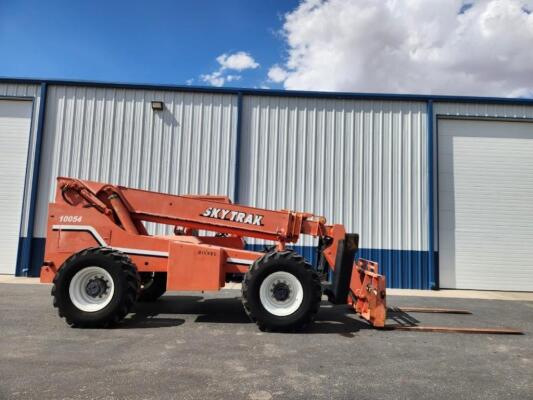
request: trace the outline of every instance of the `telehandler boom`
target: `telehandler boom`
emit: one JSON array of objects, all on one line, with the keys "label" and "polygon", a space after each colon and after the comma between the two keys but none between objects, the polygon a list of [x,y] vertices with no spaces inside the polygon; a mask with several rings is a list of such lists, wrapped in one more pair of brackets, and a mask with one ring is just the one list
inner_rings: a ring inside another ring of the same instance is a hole
[{"label": "telehandler boom", "polygon": [[[48,227],[44,264],[41,270],[41,282],[53,282],[54,305],[70,325],[85,327],[104,327],[118,322],[128,314],[136,301],[154,301],[166,291],[217,291],[230,281],[242,282],[242,303],[247,314],[263,330],[287,331],[297,329],[312,321],[318,310],[323,292],[333,304],[349,304],[364,318],[377,327],[384,327],[386,315],[385,277],[379,275],[376,263],[364,260],[353,262],[358,246],[358,234],[346,233],[343,225],[327,225],[325,218],[308,213],[285,210],[276,211],[237,205],[224,196],[177,196],[107,184],[61,177],[57,181],[56,202],[49,204]],[[317,265],[312,266],[286,245],[299,241],[301,234],[319,238]],[[244,237],[264,239],[275,245],[265,253],[245,250]],[[142,222],[151,222],[174,226],[174,235],[150,236]]]}]

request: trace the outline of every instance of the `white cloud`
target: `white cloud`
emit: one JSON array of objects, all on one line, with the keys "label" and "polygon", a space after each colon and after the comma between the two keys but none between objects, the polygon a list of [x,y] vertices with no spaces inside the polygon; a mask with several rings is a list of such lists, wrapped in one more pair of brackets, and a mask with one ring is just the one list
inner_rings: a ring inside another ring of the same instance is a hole
[{"label": "white cloud", "polygon": [[283,32],[287,45],[288,55],[285,65],[271,68],[268,75],[273,82],[282,81],[286,89],[377,92],[462,94],[507,96],[512,95],[530,95],[533,91],[533,12],[533,0],[482,0],[478,1],[450,0],[328,0],[304,0],[296,9],[285,15]]},{"label": "white cloud", "polygon": [[226,78],[228,82],[237,81],[241,79],[243,77],[239,75],[227,75],[227,77]]},{"label": "white cloud", "polygon": [[199,76],[201,80],[210,84],[213,86],[220,87],[224,85],[225,81],[225,77],[223,77],[221,72],[220,71],[216,71],[211,74],[203,74]]},{"label": "white cloud", "polygon": [[254,69],[259,67],[259,65],[249,53],[241,51],[233,54],[223,54],[216,58],[222,69],[230,69],[240,71],[248,69]]},{"label": "white cloud", "polygon": [[272,82],[279,83],[285,81],[287,78],[288,74],[286,70],[282,68],[278,65],[274,65],[269,69],[268,73],[268,77]]},{"label": "white cloud", "polygon": [[248,69],[254,69],[259,67],[259,65],[250,54],[242,51],[240,51],[233,54],[227,54],[225,53],[217,57],[216,59],[219,64],[219,68],[211,74],[203,74],[199,76],[201,80],[217,87],[223,86],[227,82],[237,81],[241,79],[241,75],[227,73],[232,70],[237,71],[242,71]]},{"label": "white cloud", "polygon": [[187,79],[186,81],[186,85],[190,86],[191,85],[194,83],[194,79],[192,77],[191,79]]}]

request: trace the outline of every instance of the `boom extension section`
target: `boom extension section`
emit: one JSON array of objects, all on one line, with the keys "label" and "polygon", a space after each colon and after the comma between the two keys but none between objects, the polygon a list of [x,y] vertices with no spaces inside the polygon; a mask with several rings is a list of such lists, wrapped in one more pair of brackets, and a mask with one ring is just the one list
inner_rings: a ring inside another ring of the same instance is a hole
[{"label": "boom extension section", "polygon": [[[321,286],[333,304],[351,304],[358,313],[376,327],[383,327],[386,315],[385,278],[377,273],[377,264],[363,260],[353,262],[358,246],[358,235],[346,233],[342,225],[327,225],[325,218],[308,213],[285,210],[276,211],[233,204],[228,197],[220,196],[178,196],[88,181],[59,177],[57,183],[56,199],[49,207],[45,262],[41,271],[41,281],[69,286],[55,289],[56,299],[62,313],[72,309],[67,317],[73,324],[100,326],[107,317],[95,318],[106,310],[117,320],[111,309],[121,281],[116,276],[131,270],[126,276],[137,276],[136,282],[129,282],[141,296],[149,292],[147,284],[162,286],[161,294],[166,290],[219,290],[226,281],[243,281],[243,303],[248,314],[261,328],[283,330],[296,328],[311,320],[320,300]],[[298,241],[302,234],[316,237],[320,240],[318,269],[324,279],[330,271],[331,283],[321,283],[320,278],[303,258],[288,249],[287,245]],[[245,250],[244,237],[274,241],[275,248],[267,253]],[[151,223],[174,226],[173,234],[149,235],[144,223]],[[215,234],[201,235],[198,231],[207,231]]]}]

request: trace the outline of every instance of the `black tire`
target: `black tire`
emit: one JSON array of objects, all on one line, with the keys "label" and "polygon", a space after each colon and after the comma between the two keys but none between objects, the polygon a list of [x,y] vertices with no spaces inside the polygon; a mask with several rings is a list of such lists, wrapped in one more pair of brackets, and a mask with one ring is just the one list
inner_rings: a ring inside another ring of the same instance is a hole
[{"label": "black tire", "polygon": [[[242,286],[242,301],[245,311],[252,321],[256,323],[261,330],[274,331],[295,331],[312,322],[319,308],[321,299],[321,284],[317,274],[302,256],[292,251],[287,250],[279,252],[275,251],[266,254],[254,262],[250,269],[246,274]],[[270,275],[279,271],[288,272],[297,278],[303,289],[303,298],[299,308],[287,316],[278,316],[268,311],[261,302],[260,293],[261,284]]]},{"label": "black tire", "polygon": [[[130,311],[138,298],[140,287],[140,279],[137,269],[128,256],[118,251],[109,248],[100,247],[96,248],[88,248],[73,255],[66,260],[58,271],[54,279],[52,288],[53,304],[58,310],[59,316],[64,318],[68,324],[74,327],[85,327],[89,328],[106,327],[116,324],[124,318]],[[91,266],[96,266],[105,270],[113,279],[114,291],[108,304],[99,311],[84,311],[73,304],[69,291],[71,280],[79,271]]]},{"label": "black tire", "polygon": [[151,302],[155,301],[160,297],[166,292],[167,273],[161,272],[156,272],[152,273],[141,273],[141,286],[139,298],[138,300],[142,302]]}]

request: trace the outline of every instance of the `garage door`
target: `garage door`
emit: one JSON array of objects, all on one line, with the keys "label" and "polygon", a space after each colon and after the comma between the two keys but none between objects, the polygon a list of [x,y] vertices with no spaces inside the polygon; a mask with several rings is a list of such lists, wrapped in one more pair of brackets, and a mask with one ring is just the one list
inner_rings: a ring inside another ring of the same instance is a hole
[{"label": "garage door", "polygon": [[0,274],[15,274],[16,261],[20,231],[20,227],[27,160],[29,138],[31,122],[32,102],[28,101],[6,100],[0,100],[0,222],[2,230],[0,236]]},{"label": "garage door", "polygon": [[478,121],[470,120],[446,120],[440,119],[438,123],[439,235],[439,266],[440,286],[444,288],[523,291],[533,291],[533,123],[525,122]]}]

